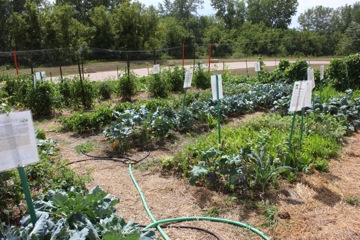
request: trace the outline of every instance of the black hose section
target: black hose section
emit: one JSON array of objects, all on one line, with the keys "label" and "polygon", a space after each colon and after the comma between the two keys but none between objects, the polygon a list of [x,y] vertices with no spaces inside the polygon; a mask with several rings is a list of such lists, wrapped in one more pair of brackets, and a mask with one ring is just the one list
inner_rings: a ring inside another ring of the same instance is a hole
[{"label": "black hose section", "polygon": [[71,165],[76,163],[88,161],[94,160],[92,161],[105,160],[117,162],[120,162],[127,165],[130,164],[137,164],[144,160],[150,156],[151,152],[148,148],[147,151],[147,155],[137,160],[124,156],[120,157],[104,156],[94,156],[86,153],[82,151],[82,148],[80,148],[80,152],[84,155],[90,158],[88,159],[83,159],[68,163],[62,166],[62,167]]},{"label": "black hose section", "polygon": [[[209,234],[210,235],[211,235],[217,239],[218,240],[224,240],[215,233],[209,230],[202,228],[198,227],[186,226],[181,225],[177,226],[169,224],[165,224],[161,226],[164,226],[162,227],[171,228],[179,228],[188,229],[192,229],[204,232]],[[147,226],[142,225],[138,225],[138,226],[143,228]]]}]

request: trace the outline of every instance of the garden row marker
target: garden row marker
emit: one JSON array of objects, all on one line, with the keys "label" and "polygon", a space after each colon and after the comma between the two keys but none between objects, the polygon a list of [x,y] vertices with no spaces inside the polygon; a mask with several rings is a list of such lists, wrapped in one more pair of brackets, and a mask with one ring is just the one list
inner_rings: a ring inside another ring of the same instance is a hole
[{"label": "garden row marker", "polygon": [[26,174],[24,169],[24,165],[32,164],[39,161],[39,159],[32,118],[30,111],[26,111],[22,112],[16,112],[0,115],[0,171],[5,171],[16,167],[19,173],[21,182],[28,208],[31,219],[34,226],[37,220],[31,197],[29,186],[26,178]]},{"label": "garden row marker", "polygon": [[36,88],[36,78],[34,74],[32,76],[33,82],[33,86],[35,90]]},{"label": "garden row marker", "polygon": [[247,77],[249,77],[248,67],[248,63],[247,60],[245,60],[246,66]]},{"label": "garden row marker", "polygon": [[[289,152],[291,152],[292,144],[292,140],[294,129],[295,120],[296,116],[296,112],[301,111],[302,111],[302,121],[303,119],[304,108],[307,107],[311,108],[312,106],[311,102],[312,92],[312,82],[310,81],[295,81],[290,104],[289,112],[293,112],[292,123],[290,133],[288,147],[289,145]],[[302,138],[302,132],[301,132],[300,133],[300,138]],[[300,130],[300,131],[302,131],[303,126]]]},{"label": "garden row marker", "polygon": [[186,70],[184,82],[184,87],[183,85],[184,90],[184,94],[183,107],[183,114],[185,109],[186,103],[186,97],[187,89],[190,88],[191,88],[191,86],[193,75],[193,71],[189,70]]},{"label": "garden row marker", "polygon": [[16,50],[14,50],[13,54],[15,67],[16,69],[16,75],[20,74],[19,73],[18,68],[17,57]]},{"label": "garden row marker", "polygon": [[159,74],[160,72],[160,65],[159,64],[155,64],[153,67],[153,74]]},{"label": "garden row marker", "polygon": [[259,78],[259,72],[261,71],[261,67],[260,62],[256,62],[254,66],[255,70],[255,71],[257,74],[258,80]]},{"label": "garden row marker", "polygon": [[80,64],[79,55],[77,55],[78,70],[79,72],[80,82],[81,90],[81,94],[82,96],[81,97],[83,106],[85,107],[86,105],[84,93],[84,89],[83,84],[82,76]]},{"label": "garden row marker", "polygon": [[223,97],[222,78],[221,75],[217,74],[218,75],[212,75],[211,77],[211,81],[212,93],[213,101],[217,101],[218,120],[218,141],[220,145],[221,143],[221,137],[220,118],[220,104],[221,100]]}]

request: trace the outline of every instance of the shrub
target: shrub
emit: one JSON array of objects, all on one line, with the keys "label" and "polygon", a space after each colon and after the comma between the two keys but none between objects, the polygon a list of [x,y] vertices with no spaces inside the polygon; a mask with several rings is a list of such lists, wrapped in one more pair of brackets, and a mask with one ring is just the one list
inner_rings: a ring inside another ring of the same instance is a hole
[{"label": "shrub", "polygon": [[107,100],[111,98],[112,91],[113,91],[109,83],[107,82],[102,82],[99,86],[99,94],[102,100]]},{"label": "shrub", "polygon": [[210,73],[204,69],[199,66],[196,70],[194,76],[194,84],[196,88],[202,89],[206,89],[210,88],[211,84],[210,77]]},{"label": "shrub", "polygon": [[185,69],[181,67],[181,69],[179,66],[175,66],[173,70],[168,72],[168,76],[171,87],[171,91],[180,92],[184,91],[183,90],[183,86],[185,75]]},{"label": "shrub", "polygon": [[94,89],[90,81],[86,79],[80,80],[79,78],[75,78],[73,81],[72,90],[72,99],[74,103],[74,106],[78,106],[81,102],[84,108],[89,109],[93,106],[94,100],[96,96],[94,90]]},{"label": "shrub", "polygon": [[51,116],[54,108],[55,102],[55,88],[52,83],[47,82],[39,83],[39,81],[35,89],[31,86],[29,88],[27,94],[26,101],[28,106],[31,110],[34,116],[39,117],[44,117]]},{"label": "shrub", "polygon": [[170,84],[167,78],[166,78],[161,74],[154,74],[154,75],[149,77],[149,85],[148,89],[152,97],[166,98],[168,96],[170,88]]},{"label": "shrub", "polygon": [[136,84],[136,79],[137,81],[136,75],[132,72],[128,73],[130,74],[126,74],[122,76],[119,80],[119,86],[118,91],[120,96],[126,101],[131,101],[131,98],[135,95],[137,91]]}]

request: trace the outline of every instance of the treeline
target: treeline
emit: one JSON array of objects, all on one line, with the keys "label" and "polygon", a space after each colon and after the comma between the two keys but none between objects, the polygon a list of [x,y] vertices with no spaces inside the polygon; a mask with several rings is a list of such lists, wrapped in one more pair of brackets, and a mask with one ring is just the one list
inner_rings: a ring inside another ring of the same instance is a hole
[{"label": "treeline", "polygon": [[[344,55],[358,52],[360,48],[360,2],[335,9],[319,6],[307,10],[299,16],[300,27],[296,29],[289,29],[291,19],[296,13],[298,4],[297,0],[211,0],[211,4],[217,12],[214,16],[199,16],[198,11],[203,4],[203,0],[165,0],[157,6],[147,7],[139,2],[128,0],[57,0],[53,3],[43,0],[0,0],[0,51],[52,49],[79,49],[94,48],[131,51],[161,49],[181,46],[183,42],[187,46],[197,46],[196,50],[197,58],[208,54],[208,43],[214,43],[214,57],[239,57],[255,55],[276,56],[319,56]],[[167,52],[168,57],[176,57],[171,53]]]}]

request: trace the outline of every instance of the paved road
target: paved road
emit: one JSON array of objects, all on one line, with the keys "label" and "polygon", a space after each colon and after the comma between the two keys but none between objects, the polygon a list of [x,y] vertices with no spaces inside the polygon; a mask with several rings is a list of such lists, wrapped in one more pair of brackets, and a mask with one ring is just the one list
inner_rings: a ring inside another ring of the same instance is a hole
[{"label": "paved road", "polygon": [[[215,63],[211,63],[210,66],[211,70],[220,70],[227,69],[231,70],[238,69],[246,69],[247,67],[250,69],[254,69],[254,64],[255,66],[256,61],[246,61],[248,62],[242,61],[244,62],[237,62]],[[117,71],[110,71],[106,72],[85,73],[86,78],[87,77],[92,81],[102,81],[108,79],[116,79],[117,77]],[[140,68],[142,69],[134,69],[132,70],[138,77],[147,76],[152,73],[152,69],[144,68]],[[268,66],[275,66],[280,62],[273,60],[271,61],[264,61],[265,65]],[[316,60],[309,62],[309,64],[329,64],[329,61],[314,61]],[[185,65],[186,70],[187,69],[192,69],[194,65]],[[203,66],[207,69],[208,68],[208,64],[204,62]],[[164,68],[172,68],[167,66]],[[68,76],[71,77],[73,76]]]}]

